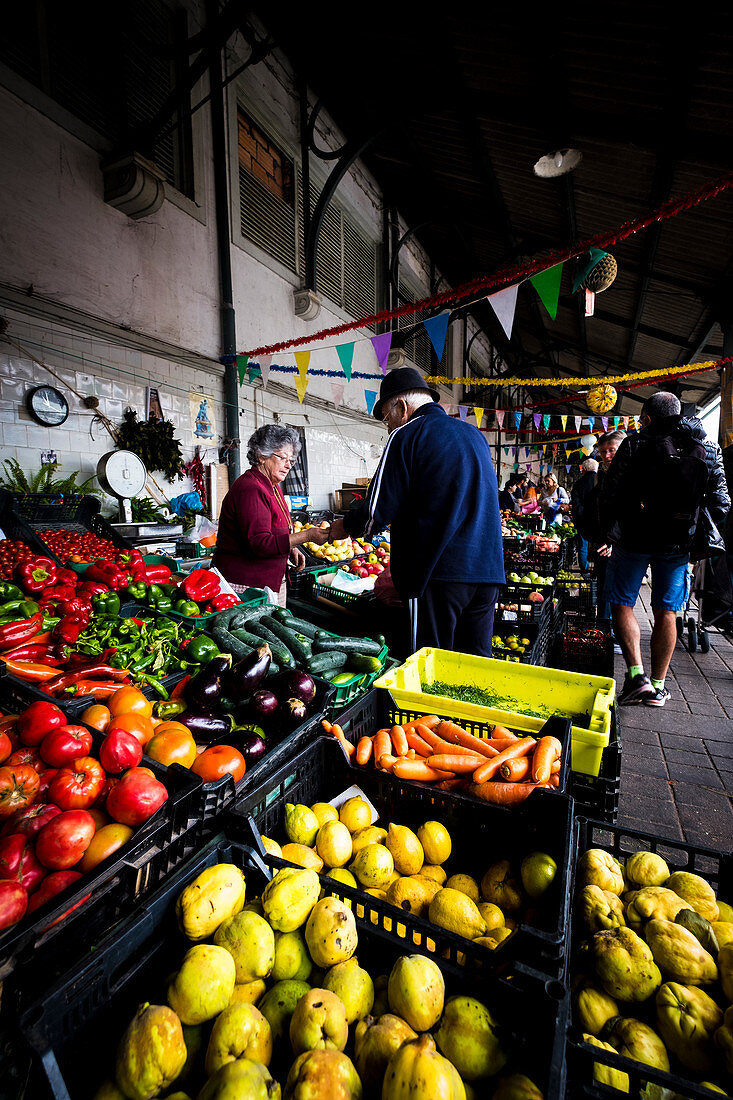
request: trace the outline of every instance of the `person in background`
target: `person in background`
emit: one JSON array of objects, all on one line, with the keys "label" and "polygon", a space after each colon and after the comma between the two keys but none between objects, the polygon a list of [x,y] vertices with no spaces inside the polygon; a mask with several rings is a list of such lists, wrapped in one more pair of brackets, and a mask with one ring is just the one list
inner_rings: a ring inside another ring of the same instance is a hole
[{"label": "person in background", "polygon": [[499,508],[504,511],[520,512],[520,505],[521,493],[517,493],[518,483],[518,474],[512,474],[509,478],[503,489],[499,491]]},{"label": "person in background", "polygon": [[[648,399],[642,409],[641,430],[623,441],[604,479],[600,500],[602,532],[613,545],[606,578],[606,596],[612,605],[615,630],[628,670],[618,704],[642,703],[662,707],[671,696],[664,683],[677,639],[675,614],[686,607],[689,590],[689,563],[697,527],[704,513],[718,530],[722,528],[731,506],[719,448],[707,438],[700,421],[683,419],[678,397],[662,390]],[[651,638],[651,678],[644,674],[641,652],[640,629],[634,611],[644,574],[651,565],[651,601],[654,623]]]},{"label": "person in background", "polygon": [[548,473],[543,480],[543,486],[540,497],[540,505],[548,525],[556,521],[556,517],[560,515],[560,522],[563,522],[563,513],[568,511],[569,499],[567,492],[563,487],[559,486],[557,479],[552,473]]},{"label": "person in background", "polygon": [[599,438],[596,447],[600,462],[596,477],[594,489],[586,503],[586,521],[592,532],[589,536],[594,575],[597,581],[598,615],[600,619],[611,619],[611,606],[605,595],[605,586],[608,561],[611,555],[611,545],[605,541],[601,526],[600,509],[600,499],[604,481],[616,452],[627,435],[623,429],[606,433]]},{"label": "person in background", "polygon": [[586,458],[581,467],[583,472],[571,488],[571,501],[572,517],[576,530],[576,544],[578,564],[582,574],[586,576],[589,569],[588,557],[589,545],[589,540],[585,533],[587,529],[585,512],[587,501],[595,486],[596,476],[598,469],[598,461],[592,458]]},{"label": "person in background", "polygon": [[411,651],[427,646],[491,657],[494,611],[499,589],[505,578],[497,482],[489,447],[483,435],[473,426],[448,416],[418,370],[406,367],[390,370],[382,381],[372,415],[387,424],[388,438],[380,464],[370,483],[366,500],[331,525],[331,537],[358,536],[391,525],[390,564],[394,588],[408,607]]},{"label": "person in background", "polygon": [[326,543],[330,531],[315,527],[293,534],[289,509],[280,487],[295,461],[301,446],[300,437],[294,429],[272,424],[260,428],[249,438],[247,456],[251,468],[235,480],[222,502],[216,546],[212,562],[238,593],[250,586],[262,588],[267,587],[278,594],[278,602],[284,607],[286,592],[285,574],[289,558],[300,571],[305,567],[305,558],[299,547],[304,542]]}]

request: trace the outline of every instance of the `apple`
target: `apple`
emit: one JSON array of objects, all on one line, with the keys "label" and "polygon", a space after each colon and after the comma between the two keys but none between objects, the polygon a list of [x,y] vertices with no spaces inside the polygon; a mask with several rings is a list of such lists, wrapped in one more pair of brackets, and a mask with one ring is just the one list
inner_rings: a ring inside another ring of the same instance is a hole
[{"label": "apple", "polygon": [[370,564],[376,564],[378,561],[377,555],[373,553],[369,553],[366,561]]}]

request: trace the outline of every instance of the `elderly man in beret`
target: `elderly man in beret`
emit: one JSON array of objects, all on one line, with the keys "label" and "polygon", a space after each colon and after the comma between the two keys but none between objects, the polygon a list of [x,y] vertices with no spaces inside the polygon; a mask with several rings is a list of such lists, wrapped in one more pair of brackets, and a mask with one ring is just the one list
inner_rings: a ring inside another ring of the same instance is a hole
[{"label": "elderly man in beret", "polygon": [[386,424],[389,434],[383,455],[365,498],[331,526],[331,538],[367,536],[390,524],[390,563],[393,582],[409,611],[412,650],[427,646],[490,657],[495,603],[505,578],[497,482],[487,441],[477,428],[445,414],[436,391],[429,388],[419,371],[408,367],[391,370],[384,378],[372,415]]}]

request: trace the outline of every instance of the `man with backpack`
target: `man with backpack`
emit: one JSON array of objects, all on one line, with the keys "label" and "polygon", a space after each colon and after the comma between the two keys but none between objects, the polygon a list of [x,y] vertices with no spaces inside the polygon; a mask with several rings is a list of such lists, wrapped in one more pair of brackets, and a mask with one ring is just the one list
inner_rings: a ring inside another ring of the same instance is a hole
[{"label": "man with backpack", "polygon": [[[606,595],[612,606],[614,627],[628,670],[618,701],[622,704],[640,703],[662,707],[671,695],[665,686],[665,678],[676,642],[676,613],[686,606],[689,590],[689,564],[691,556],[707,556],[694,546],[696,529],[721,527],[731,504],[719,449],[707,436],[699,421],[682,418],[679,399],[669,392],[658,392],[645,402],[641,416],[641,431],[628,436],[621,444],[604,478],[600,503],[601,524],[606,541],[613,545],[606,576]],[[651,600],[654,622],[651,640],[651,677],[645,675],[641,656],[640,629],[633,610],[648,566],[652,577]]]}]

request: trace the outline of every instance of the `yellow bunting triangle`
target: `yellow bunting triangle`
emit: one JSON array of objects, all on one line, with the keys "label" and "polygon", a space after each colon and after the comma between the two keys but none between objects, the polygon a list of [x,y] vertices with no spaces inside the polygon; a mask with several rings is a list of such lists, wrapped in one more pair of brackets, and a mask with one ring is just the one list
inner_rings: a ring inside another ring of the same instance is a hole
[{"label": "yellow bunting triangle", "polygon": [[474,413],[476,418],[476,422],[477,428],[481,428],[483,418],[484,414],[484,408],[474,407]]},{"label": "yellow bunting triangle", "polygon": [[565,431],[566,429],[568,417],[567,414],[560,414],[560,417],[562,426],[562,430]]},{"label": "yellow bunting triangle", "polygon": [[[297,368],[301,378],[305,378],[306,376],[311,356],[311,352],[309,351],[294,352]],[[302,402],[302,397],[300,399]]]},{"label": "yellow bunting triangle", "polygon": [[303,402],[309,383],[309,379],[304,375],[295,378],[295,384],[300,404]]}]

